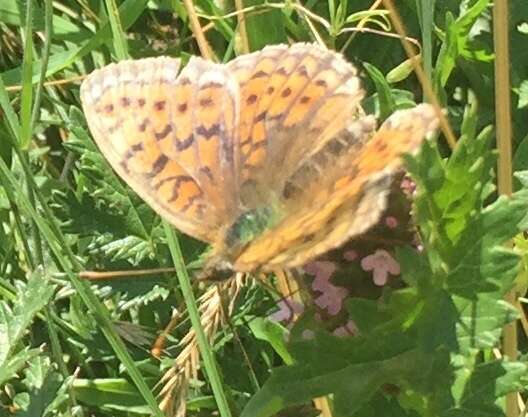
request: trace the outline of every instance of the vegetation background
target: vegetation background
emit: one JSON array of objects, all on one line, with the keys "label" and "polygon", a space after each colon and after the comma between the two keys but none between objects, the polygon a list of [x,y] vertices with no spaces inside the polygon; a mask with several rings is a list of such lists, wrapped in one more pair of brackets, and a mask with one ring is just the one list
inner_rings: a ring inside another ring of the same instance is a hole
[{"label": "vegetation background", "polygon": [[[356,0],[262,2],[258,0],[213,1],[141,0],[87,0],[0,1],[0,337],[0,415],[33,416],[273,416],[421,416],[464,417],[525,416],[528,381],[526,301],[526,227],[528,170],[528,5],[527,1],[451,0]],[[388,214],[370,235],[307,266],[304,283],[315,301],[300,308],[288,275],[279,274],[263,286],[241,277],[217,285],[190,287],[182,258],[190,271],[204,250],[203,245],[171,230],[114,174],[91,141],[79,103],[79,81],[93,69],[121,59],[163,55],[186,58],[200,54],[223,62],[271,43],[316,42],[340,51],[360,69],[368,95],[363,107],[383,120],[396,109],[429,99],[427,78],[450,123],[435,143],[425,144],[418,157],[406,157],[409,174],[403,193],[396,183]],[[89,283],[85,278],[102,278],[91,271],[118,272]],[[414,228],[409,224],[410,201],[405,192],[412,195]],[[407,42],[402,42],[402,22]],[[294,326],[291,315],[300,315]]]}]

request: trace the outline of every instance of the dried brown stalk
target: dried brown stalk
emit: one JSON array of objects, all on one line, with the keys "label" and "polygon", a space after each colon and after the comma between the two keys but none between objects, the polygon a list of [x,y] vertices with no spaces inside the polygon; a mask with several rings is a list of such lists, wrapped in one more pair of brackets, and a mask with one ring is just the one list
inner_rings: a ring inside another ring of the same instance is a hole
[{"label": "dried brown stalk", "polygon": [[[186,416],[186,400],[190,382],[197,379],[200,365],[200,358],[195,331],[191,328],[179,344],[182,348],[173,365],[163,376],[159,382],[164,385],[159,394],[160,400],[160,408],[170,416],[181,417]],[[212,286],[198,299],[199,311],[203,328],[210,342],[213,343],[219,328],[223,327],[229,318],[233,311],[235,301],[242,287],[246,284],[248,279],[246,274],[238,273],[230,279]],[[222,299],[228,300],[228,306],[222,306]]]},{"label": "dried brown stalk", "polygon": [[192,31],[195,37],[201,53],[203,57],[210,60],[217,61],[216,56],[213,51],[205,37],[203,29],[200,24],[198,17],[196,13],[194,3],[190,0],[183,0],[183,3],[188,13],[189,21]]},{"label": "dried brown stalk", "polygon": [[238,26],[240,38],[241,52],[245,54],[250,52],[249,43],[246,26],[245,18],[244,13],[242,10],[244,7],[243,0],[235,0],[236,11],[240,13],[237,15],[238,21]]}]

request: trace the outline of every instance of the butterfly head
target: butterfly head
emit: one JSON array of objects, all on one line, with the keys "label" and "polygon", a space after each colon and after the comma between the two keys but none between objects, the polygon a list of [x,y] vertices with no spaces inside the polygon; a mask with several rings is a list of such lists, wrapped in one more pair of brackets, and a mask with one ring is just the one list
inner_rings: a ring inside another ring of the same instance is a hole
[{"label": "butterfly head", "polygon": [[221,258],[216,256],[211,256],[208,260],[204,266],[201,270],[195,277],[196,280],[201,281],[208,281],[217,282],[224,281],[232,277],[237,273],[234,271],[231,263]]}]

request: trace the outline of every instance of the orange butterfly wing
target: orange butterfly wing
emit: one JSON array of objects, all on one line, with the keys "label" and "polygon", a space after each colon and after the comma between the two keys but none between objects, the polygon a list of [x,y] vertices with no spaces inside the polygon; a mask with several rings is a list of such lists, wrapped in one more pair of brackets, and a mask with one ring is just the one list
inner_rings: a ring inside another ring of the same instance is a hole
[{"label": "orange butterfly wing", "polygon": [[[214,261],[227,262],[237,271],[270,270],[280,267],[295,267],[365,231],[377,221],[384,207],[391,176],[401,165],[400,154],[415,150],[426,135],[436,128],[436,118],[431,106],[422,105],[410,110],[397,112],[376,132],[374,117],[360,115],[359,102],[363,96],[356,70],[339,54],[310,44],[296,44],[290,47],[282,45],[268,47],[258,52],[240,57],[225,66],[194,57],[178,76],[179,60],[162,57],[123,62],[109,66],[90,75],[81,87],[81,98],[90,129],[99,147],[117,173],[160,214],[185,233],[213,244]],[[242,244],[230,244],[235,226],[258,210],[269,208],[275,210],[276,219]]]},{"label": "orange butterfly wing", "polygon": [[288,47],[282,45],[267,47],[261,51],[235,59],[227,66],[240,83],[240,97],[241,109],[239,126],[241,199],[247,206],[254,207],[268,202],[272,194],[281,189],[285,181],[305,158],[314,153],[341,129],[346,122],[356,114],[358,104],[364,94],[360,87],[356,69],[346,62],[341,55],[312,44],[301,44]]},{"label": "orange butterfly wing", "polygon": [[422,104],[412,109],[395,112],[376,132],[371,117],[359,119],[330,141],[302,167],[290,180],[291,189],[282,196],[283,209],[286,214],[276,226],[268,230],[244,248],[233,263],[236,271],[248,271],[256,269],[267,271],[279,268],[290,268],[302,265],[317,256],[344,243],[348,239],[363,233],[376,223],[384,210],[392,175],[402,167],[402,153],[416,152],[425,137],[434,131],[438,123],[434,109],[430,105]]},{"label": "orange butterfly wing", "polygon": [[179,76],[179,60],[162,57],[122,62],[110,65],[91,74],[81,85],[81,99],[89,127],[98,146],[116,172],[147,202],[161,215],[182,231],[199,239],[211,242],[215,240],[221,226],[230,221],[237,204],[235,177],[236,142],[234,138],[239,111],[237,82],[222,66],[197,58],[192,59]]}]

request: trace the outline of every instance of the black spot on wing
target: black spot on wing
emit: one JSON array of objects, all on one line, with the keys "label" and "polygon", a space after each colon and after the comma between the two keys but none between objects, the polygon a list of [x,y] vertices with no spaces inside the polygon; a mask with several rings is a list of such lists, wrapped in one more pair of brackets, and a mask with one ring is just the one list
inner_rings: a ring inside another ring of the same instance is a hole
[{"label": "black spot on wing", "polygon": [[168,136],[172,131],[172,126],[171,124],[167,124],[160,132],[155,132],[154,134],[157,141],[162,140]]},{"label": "black spot on wing", "polygon": [[185,150],[189,148],[194,142],[194,136],[195,135],[191,134],[186,139],[180,140],[176,140],[175,142],[176,150],[180,152]]},{"label": "black spot on wing", "polygon": [[260,78],[267,77],[268,75],[269,74],[264,71],[261,70],[252,75],[251,79],[255,79]]},{"label": "black spot on wing", "polygon": [[220,134],[221,130],[220,124],[213,124],[211,127],[207,128],[205,126],[201,125],[196,129],[196,133],[201,136],[202,136],[207,140],[211,139],[212,137],[217,135]]},{"label": "black spot on wing", "polygon": [[152,165],[152,169],[151,176],[155,176],[161,172],[165,167],[169,161],[168,157],[166,156],[167,155],[161,154]]},{"label": "black spot on wing", "polygon": [[200,167],[200,172],[204,174],[210,181],[213,181],[213,175],[209,167],[202,167],[201,169]]}]

